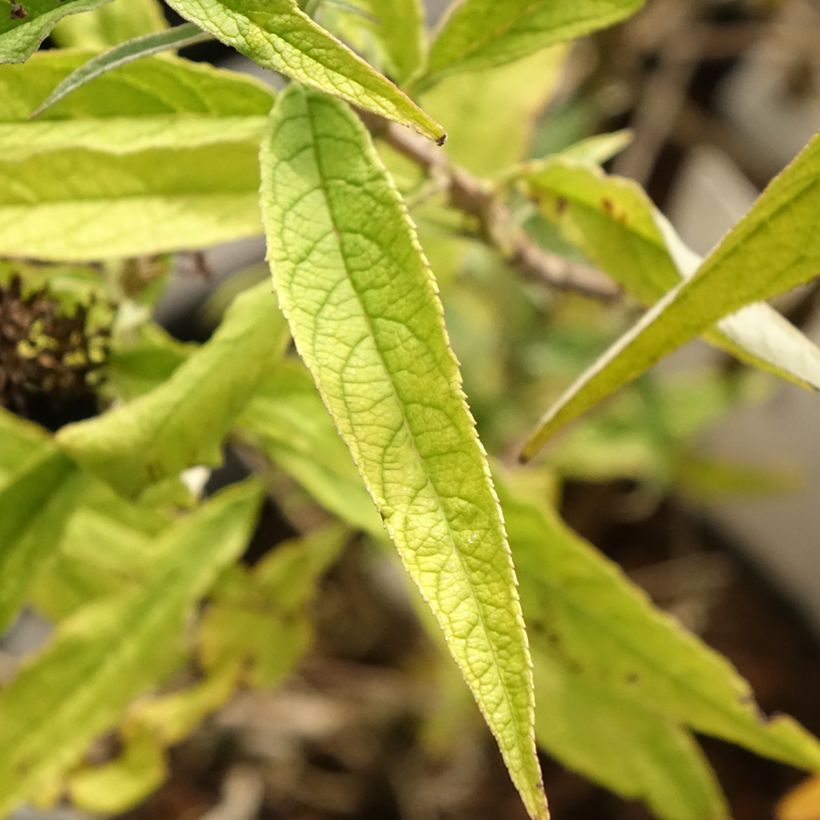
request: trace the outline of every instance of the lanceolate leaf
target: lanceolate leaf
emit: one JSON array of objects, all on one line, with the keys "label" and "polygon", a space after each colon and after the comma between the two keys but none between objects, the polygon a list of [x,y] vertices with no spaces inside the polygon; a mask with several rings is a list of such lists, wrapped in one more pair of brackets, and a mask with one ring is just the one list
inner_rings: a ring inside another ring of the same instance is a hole
[{"label": "lanceolate leaf", "polygon": [[554,512],[534,503],[499,477],[497,483],[520,580],[522,601],[534,651],[560,661],[573,672],[613,692],[613,697],[630,699],[664,719],[741,745],[763,756],[809,770],[820,770],[820,743],[790,718],[779,716],[767,721],[756,708],[749,686],[728,662],[654,607],[644,593],[630,583],[618,568],[560,522]]},{"label": "lanceolate leaf", "polygon": [[30,581],[59,546],[63,529],[72,511],[83,480],[77,469],[65,455],[50,447],[44,447],[41,452],[26,460],[16,472],[12,472],[0,489],[0,634],[6,628],[24,599]]},{"label": "lanceolate leaf", "polygon": [[0,695],[0,750],[0,813],[5,813],[52,784],[59,775],[77,761],[93,738],[113,726],[131,701],[157,682],[174,656],[178,638],[192,605],[208,591],[220,572],[238,557],[247,542],[260,497],[256,487],[241,486],[222,494],[170,529],[162,540],[162,557],[156,561],[151,581],[85,608],[61,625],[45,651],[31,661]]},{"label": "lanceolate leaf", "polygon": [[820,186],[820,136],[817,136],[766,190],[749,213],[729,234],[692,277],[671,291],[579,378],[549,411],[525,446],[524,456],[532,456],[558,427],[572,419],[639,375],[663,356],[695,337],[722,318],[754,302],[763,301],[805,282],[820,273],[820,233],[814,230]]},{"label": "lanceolate leaf", "polygon": [[127,495],[135,495],[149,485],[191,466],[220,463],[220,444],[252,395],[264,371],[282,351],[287,340],[287,329],[268,284],[264,283],[246,291],[235,299],[214,337],[186,360],[165,383],[135,400],[97,418],[64,427],[57,436],[57,443],[79,462]]},{"label": "lanceolate leaf", "polygon": [[642,800],[659,820],[721,820],[728,817],[727,807],[714,774],[690,732],[673,722],[660,717],[635,700],[570,669],[555,658],[533,646],[537,702],[536,733],[539,746],[564,765],[627,799]]},{"label": "lanceolate leaf", "polygon": [[109,0],[40,0],[36,3],[28,1],[19,4],[13,0],[1,0],[0,5],[0,63],[16,63],[24,61],[35,52],[60,19],[68,15],[93,10]]},{"label": "lanceolate leaf", "polygon": [[576,0],[572,2],[557,2],[553,0],[462,0],[453,3],[433,43],[423,82],[430,82],[442,75],[458,71],[482,69],[514,61],[555,43],[580,37],[593,31],[613,24],[631,15],[643,5],[643,0]]},{"label": "lanceolate leaf", "polygon": [[261,65],[279,72],[307,85],[336,95],[355,105],[413,128],[431,139],[442,142],[446,136],[442,127],[420,109],[410,98],[302,12],[294,0],[170,0],[170,5],[180,14]]},{"label": "lanceolate leaf", "polygon": [[407,568],[430,605],[498,743],[531,816],[542,819],[547,815],[533,740],[533,700],[530,663],[507,543],[488,468],[460,389],[459,371],[447,342],[433,280],[402,202],[359,120],[342,103],[294,86],[282,97],[273,112],[269,135],[262,147],[262,207],[274,283],[300,353],[314,376],[324,401],[350,450]]},{"label": "lanceolate leaf", "polygon": [[36,117],[60,100],[96,78],[131,62],[169,50],[180,48],[210,39],[210,35],[206,34],[193,24],[184,24],[174,28],[141,36],[118,45],[91,59],[62,80],[49,96],[30,116]]},{"label": "lanceolate leaf", "polygon": [[[33,120],[31,115],[54,91],[85,70],[94,53],[73,51],[40,52],[24,65],[0,66],[0,157],[4,162],[24,159],[35,154],[50,153],[66,149],[90,149],[118,155],[165,148],[193,148],[201,146],[257,140],[273,101],[271,90],[252,78],[171,57],[143,59],[96,77],[91,84],[77,86],[71,95],[58,101]],[[80,198],[84,186],[73,184],[70,175],[62,187],[63,197]],[[164,164],[178,161],[165,157]]]},{"label": "lanceolate leaf", "polygon": [[[542,162],[524,177],[529,195],[537,199],[545,216],[556,224],[566,239],[576,245],[599,267],[608,273],[631,294],[647,305],[652,304],[678,284],[695,273],[702,260],[682,243],[664,217],[655,210],[647,195],[631,180],[604,175],[600,170],[562,156]],[[704,334],[708,340],[744,361],[806,387],[820,390],[820,350],[776,311],[764,303],[758,303],[722,320]]]}]

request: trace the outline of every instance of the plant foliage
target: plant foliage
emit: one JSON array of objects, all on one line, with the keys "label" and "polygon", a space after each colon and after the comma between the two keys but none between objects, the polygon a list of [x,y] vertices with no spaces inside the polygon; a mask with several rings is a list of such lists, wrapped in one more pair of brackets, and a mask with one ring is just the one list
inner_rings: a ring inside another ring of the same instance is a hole
[{"label": "plant foliage", "polygon": [[[49,432],[0,408],[0,627],[7,628],[25,605],[55,625],[45,647],[27,656],[0,693],[0,814],[64,793],[78,807],[101,813],[124,812],[160,785],[166,773],[166,752],[241,688],[278,686],[311,648],[310,606],[323,577],[352,539],[393,544],[484,717],[530,817],[549,817],[535,746],[625,797],[642,799],[657,817],[696,820],[726,816],[726,801],[692,733],[710,734],[803,770],[820,771],[820,744],[790,718],[760,719],[747,685],[729,663],[659,610],[613,564],[561,522],[544,477],[623,476],[670,484],[697,483],[691,435],[756,390],[707,379],[696,384],[656,383],[643,374],[655,361],[699,335],[745,362],[808,388],[820,386],[820,351],[764,301],[814,277],[820,266],[820,237],[816,230],[820,140],[816,137],[705,262],[689,252],[636,184],[604,174],[599,165],[624,145],[624,134],[608,135],[525,163],[536,116],[554,89],[567,51],[559,44],[627,18],[641,0],[585,0],[573,3],[461,0],[429,34],[419,0],[300,4],[292,0],[167,0],[189,23],[169,29],[155,0],[1,0],[0,50],[0,288],[19,282],[90,321],[100,303],[109,305],[99,414]],[[621,318],[568,298],[567,321],[544,336],[539,310],[511,277],[537,269],[559,287],[612,293],[592,264],[648,310],[556,401],[523,449],[530,459],[557,429],[637,378],[639,383],[557,446],[544,467],[491,469],[473,415],[489,449],[501,453],[500,418],[520,436],[533,417],[528,399],[507,395],[506,364],[522,365],[517,327],[538,327],[530,365],[548,357],[554,372],[536,385],[537,401],[554,394],[621,329]],[[264,235],[270,270],[229,296],[216,333],[201,346],[176,343],[149,318],[174,254]],[[314,523],[251,567],[240,561],[256,522],[262,485],[288,510],[295,496],[280,493],[282,475],[333,522]],[[160,53],[212,37],[288,80],[279,92],[248,76]],[[191,488],[191,468],[220,465],[226,445],[248,457],[260,476],[201,500]],[[91,742],[110,731],[119,735],[119,752],[101,763],[85,758]],[[50,343],[15,342],[15,354],[47,366]],[[468,256],[485,277],[472,288],[458,285],[457,274]],[[526,224],[525,197],[539,211],[529,233]],[[36,51],[51,32],[60,48]],[[462,377],[449,337],[465,357]]]}]

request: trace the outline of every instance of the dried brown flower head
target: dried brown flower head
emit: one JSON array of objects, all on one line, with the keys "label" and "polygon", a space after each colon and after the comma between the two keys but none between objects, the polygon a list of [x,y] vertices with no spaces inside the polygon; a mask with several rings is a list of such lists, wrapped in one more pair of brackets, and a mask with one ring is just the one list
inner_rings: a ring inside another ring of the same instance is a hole
[{"label": "dried brown flower head", "polygon": [[88,319],[90,305],[79,305],[69,310],[45,287],[25,293],[19,276],[14,276],[5,284],[0,284],[0,404],[18,415],[35,420],[53,429],[64,423],[93,414],[96,409],[96,393],[102,378],[101,367],[107,358],[109,332],[107,328],[90,329]]}]

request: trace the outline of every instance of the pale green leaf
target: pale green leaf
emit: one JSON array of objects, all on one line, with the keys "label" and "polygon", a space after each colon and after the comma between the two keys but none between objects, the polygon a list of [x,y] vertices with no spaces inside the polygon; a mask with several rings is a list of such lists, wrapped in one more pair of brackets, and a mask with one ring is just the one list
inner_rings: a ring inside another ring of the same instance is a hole
[{"label": "pale green leaf", "polygon": [[[59,548],[34,582],[28,596],[32,604],[43,614],[55,621],[62,620],[93,600],[143,582],[149,577],[158,554],[156,534],[142,531],[127,523],[83,504],[71,517],[59,542]],[[141,513],[149,519],[156,518],[142,509]]]},{"label": "pale green leaf", "polygon": [[135,495],[151,484],[197,464],[219,464],[222,441],[250,399],[264,372],[282,352],[287,341],[287,328],[268,283],[263,283],[244,292],[234,301],[213,338],[185,361],[167,381],[150,392],[95,419],[66,426],[57,435],[57,443],[78,462],[126,495]]},{"label": "pale green leaf", "polygon": [[67,769],[76,763],[94,737],[114,726],[130,702],[153,685],[166,672],[191,607],[208,591],[220,573],[236,559],[247,543],[261,496],[256,486],[241,486],[220,494],[191,515],[177,522],[162,538],[162,556],[155,564],[151,582],[84,608],[61,625],[44,651],[27,663],[15,679],[0,694],[0,812],[8,812],[24,800],[47,787]]},{"label": "pale green leaf", "polygon": [[184,151],[149,150],[124,156],[81,150],[64,150],[32,156],[20,161],[0,161],[0,254],[48,260],[114,259],[208,246],[260,234],[257,145],[247,144],[211,145]]},{"label": "pale green leaf", "polygon": [[0,487],[4,483],[9,474],[20,468],[23,464],[37,453],[45,450],[47,437],[46,433],[42,428],[15,415],[4,407],[0,407],[0,441],[2,445],[0,449]]},{"label": "pale green leaf", "polygon": [[237,423],[241,438],[257,446],[276,464],[293,478],[324,507],[352,526],[380,537],[384,537],[384,527],[345,446],[339,437],[308,373],[297,361],[284,361],[267,375]]},{"label": "pale green leaf", "polygon": [[432,46],[423,82],[435,81],[443,75],[459,71],[488,68],[512,62],[553,44],[577,38],[620,21],[637,11],[643,4],[643,0],[576,0],[572,2],[557,2],[551,0],[455,0],[443,21]]},{"label": "pale green leaf", "polygon": [[[545,216],[556,224],[564,237],[579,248],[599,267],[608,273],[632,295],[645,304],[652,304],[687,277],[691,277],[703,261],[687,247],[637,184],[627,179],[604,175],[597,169],[573,161],[564,155],[535,165],[524,182],[528,193],[538,201]],[[775,310],[759,302],[719,321],[716,328],[705,331],[706,339],[744,361],[802,386],[820,390],[820,350]]]},{"label": "pale green leaf", "polygon": [[170,50],[180,48],[210,39],[210,35],[203,32],[195,25],[188,23],[166,30],[141,36],[122,43],[92,58],[59,83],[46,100],[30,116],[36,117],[65,97],[102,75],[135,61]]},{"label": "pale green leaf", "polygon": [[[136,701],[125,722],[125,729],[128,735],[134,733],[138,736],[147,730],[165,745],[169,745],[181,742],[210,714],[214,712],[227,702],[236,689],[240,676],[241,666],[233,661],[208,670],[207,675],[192,686],[148,700]],[[242,633],[236,633],[235,638],[241,641],[243,637]]]},{"label": "pale green leaf", "polygon": [[313,631],[308,608],[322,575],[338,556],[349,536],[342,526],[332,525],[302,538],[278,544],[252,571],[237,567],[217,592],[201,624],[199,641],[202,663],[209,669],[233,665],[243,669],[243,678],[255,687],[273,687],[282,682],[293,670],[312,643]]},{"label": "pale green leaf", "polygon": [[480,175],[490,175],[524,159],[527,155],[536,120],[546,105],[560,78],[566,52],[563,46],[545,50],[503,68],[461,74],[446,79],[421,98],[425,108],[434,116],[448,123],[448,154],[459,164]]},{"label": "pale green leaf", "polygon": [[820,272],[820,235],[813,228],[820,185],[820,139],[818,135],[804,150],[769,186],[748,214],[730,233],[694,274],[656,303],[634,327],[618,341],[579,378],[547,413],[525,446],[524,455],[529,457],[539,450],[554,431],[642,373],[663,356],[695,337],[724,317],[750,304],[771,298],[811,279]]},{"label": "pale green leaf", "polygon": [[135,37],[163,30],[167,27],[161,3],[156,0],[115,0],[90,12],[80,15],[72,15],[60,21],[52,33],[51,38],[60,48],[83,48],[104,49]]},{"label": "pale green leaf", "polygon": [[[24,61],[33,54],[58,22],[65,16],[95,9],[109,0],[40,0],[35,3],[28,0],[23,3],[16,3],[12,0],[0,0],[0,63],[18,63]],[[20,10],[15,14],[15,8]]]},{"label": "pale green leaf", "polygon": [[70,459],[52,447],[45,446],[42,450],[23,462],[17,470],[10,473],[0,488],[0,633],[6,628],[23,601],[30,582],[57,548],[64,528],[84,484],[84,479]]},{"label": "pale green leaf", "polygon": [[[258,140],[274,98],[270,91],[253,78],[172,57],[142,59],[97,77],[94,82],[80,87],[32,120],[31,115],[54,91],[87,66],[93,52],[42,51],[24,65],[0,66],[0,155],[5,163],[39,154],[71,149],[85,149],[118,155],[164,148],[178,149]],[[54,182],[49,190],[51,199],[84,199],[85,187],[69,176],[61,186]],[[154,156],[152,164],[168,165],[177,162],[176,156]],[[108,158],[101,159],[99,174],[105,174]],[[28,188],[26,172],[21,171],[21,183]],[[56,164],[58,158],[47,158],[41,162]],[[226,152],[226,161],[230,160],[232,148]]]},{"label": "pale green leaf", "polygon": [[341,434],[347,444],[407,568],[430,605],[499,745],[508,767],[532,817],[547,817],[540,772],[534,750],[531,668],[510,555],[487,464],[462,394],[457,365],[448,345],[434,282],[400,197],[380,161],[362,124],[349,109],[332,99],[293,86],[277,103],[262,151],[262,206],[274,282],[296,343]]},{"label": "pale green leaf", "polygon": [[359,107],[413,128],[431,139],[442,142],[446,135],[441,126],[419,108],[409,97],[301,11],[295,0],[170,0],[169,4],[180,14],[261,65],[279,72],[308,86],[334,94]]},{"label": "pale green leaf", "polygon": [[154,734],[146,729],[125,738],[121,752],[115,759],[100,766],[82,769],[68,779],[67,792],[74,806],[79,809],[101,815],[119,814],[135,806],[161,785],[166,776],[166,765],[164,749]]},{"label": "pale green leaf", "polygon": [[[333,10],[342,36],[352,34],[354,46],[366,53],[370,51],[370,43],[374,44],[381,63],[399,84],[404,81],[419,68],[424,58],[425,40],[425,10],[421,0],[352,0],[349,9],[341,6]],[[327,6],[322,12],[328,13]]]},{"label": "pale green leaf", "polygon": [[496,479],[519,575],[522,601],[534,651],[560,660],[575,673],[612,692],[613,697],[630,699],[662,718],[735,743],[769,758],[810,770],[820,770],[820,744],[791,718],[779,716],[767,721],[756,708],[750,688],[732,666],[673,620],[653,607],[647,596],[628,581],[619,568],[561,523],[553,511],[535,503],[504,480]]},{"label": "pale green leaf", "polygon": [[625,798],[644,802],[656,817],[665,820],[718,820],[728,817],[728,810],[716,779],[696,742],[688,731],[658,716],[635,700],[571,670],[534,646],[533,651],[537,702],[536,734],[539,745],[564,765]]}]

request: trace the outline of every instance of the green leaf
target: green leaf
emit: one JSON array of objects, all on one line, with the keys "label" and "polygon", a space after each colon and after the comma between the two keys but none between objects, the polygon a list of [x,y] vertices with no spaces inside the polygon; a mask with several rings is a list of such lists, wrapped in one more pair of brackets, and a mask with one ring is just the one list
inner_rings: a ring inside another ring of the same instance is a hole
[{"label": "green leaf", "polygon": [[[62,620],[93,600],[144,582],[150,577],[153,564],[158,555],[156,533],[140,531],[130,522],[123,522],[113,516],[83,505],[71,517],[59,542],[59,548],[34,582],[28,597],[33,605],[43,614],[55,621]],[[141,510],[142,516],[153,518],[146,510]]]},{"label": "green leaf", "polygon": [[288,76],[308,86],[334,94],[357,106],[415,129],[431,139],[441,142],[447,137],[441,126],[425,113],[405,94],[300,10],[295,0],[170,0],[169,4],[181,15],[259,64]]},{"label": "green leaf", "polygon": [[358,118],[341,103],[294,86],[278,101],[262,151],[262,207],[275,286],[299,351],[357,465],[408,570],[430,605],[501,749],[504,759],[532,817],[547,816],[533,736],[533,698],[530,663],[509,551],[487,464],[462,394],[456,361],[448,346],[435,285],[402,202]]},{"label": "green leaf", "polygon": [[63,427],[57,436],[57,443],[78,462],[126,495],[136,495],[147,486],[195,465],[220,463],[222,441],[250,399],[266,368],[282,353],[288,338],[287,329],[267,282],[244,292],[233,302],[214,337],[187,359],[166,382],[150,392],[97,418]]},{"label": "green leaf", "polygon": [[[564,237],[579,248],[599,267],[607,272],[632,295],[645,304],[652,304],[685,278],[693,275],[703,261],[682,243],[664,217],[657,212],[646,194],[631,180],[603,175],[600,170],[562,156],[537,163],[526,176],[525,187],[530,196],[537,200],[544,215],[558,227]],[[773,373],[800,386],[820,389],[820,350],[775,310],[763,303],[758,303],[722,320],[705,334],[707,340],[747,363]]]},{"label": "green leaf", "polygon": [[[16,3],[12,0],[0,0],[0,63],[21,63],[33,54],[58,22],[67,15],[90,11],[104,4],[107,0],[37,0],[27,0],[23,3]],[[15,8],[20,10],[15,14]]]},{"label": "green leaf", "polygon": [[206,34],[193,24],[184,24],[174,28],[144,35],[122,43],[89,60],[59,83],[46,100],[30,116],[36,117],[65,97],[100,76],[137,60],[171,50],[195,44],[210,39],[210,35]]},{"label": "green leaf", "polygon": [[[148,700],[136,701],[124,723],[128,735],[148,730],[165,745],[171,745],[183,741],[200,722],[227,702],[236,689],[240,676],[241,668],[236,662],[229,662],[209,670],[207,675],[192,686]],[[238,632],[234,637],[242,640],[244,636]]]},{"label": "green leaf", "polygon": [[73,15],[61,20],[52,33],[51,38],[61,48],[80,48],[103,49],[142,35],[164,30],[167,26],[161,4],[156,0],[114,0],[91,12],[80,15]]},{"label": "green leaf", "polygon": [[461,74],[446,79],[421,98],[425,108],[434,116],[448,122],[447,153],[459,164],[480,175],[491,175],[527,157],[536,121],[556,87],[560,77],[566,54],[564,47],[545,50],[503,68]]},{"label": "green leaf", "polygon": [[0,634],[6,628],[25,598],[29,583],[58,547],[63,528],[72,511],[84,482],[71,460],[60,452],[50,447],[44,447],[42,451],[25,461],[18,470],[10,474],[0,489]]},{"label": "green leaf", "polygon": [[[384,61],[389,71],[399,83],[408,79],[419,67],[424,59],[425,37],[425,11],[421,0],[354,0],[356,4],[372,16],[371,27],[384,53]],[[359,21],[371,22],[366,16],[358,16]]]},{"label": "green leaf", "polygon": [[323,574],[340,553],[349,535],[342,526],[332,525],[302,538],[280,544],[251,572],[238,567],[218,591],[202,622],[200,633],[200,655],[204,666],[209,669],[229,665],[240,667],[247,682],[252,686],[269,688],[280,684],[293,670],[312,643],[313,633],[308,607]]},{"label": "green leaf", "polygon": [[384,537],[384,526],[346,448],[340,438],[308,372],[298,361],[282,361],[264,380],[237,423],[241,437],[259,448],[276,464],[293,478],[324,507],[352,526],[378,537]]},{"label": "green leaf", "polygon": [[32,156],[20,161],[0,161],[0,255],[50,260],[114,259],[209,246],[261,233],[258,199],[258,147],[252,143],[224,145],[210,145],[185,151],[153,150],[122,156],[83,150],[63,150]]},{"label": "green leaf", "polygon": [[126,738],[121,753],[113,760],[100,766],[83,769],[69,777],[66,790],[75,808],[101,815],[119,814],[135,806],[161,785],[167,774],[164,749],[154,734],[146,729]]},{"label": "green leaf", "polygon": [[53,783],[65,770],[76,763],[92,739],[115,725],[129,703],[164,675],[191,607],[206,593],[220,573],[236,559],[246,545],[261,497],[257,487],[245,485],[221,493],[193,514],[179,521],[162,538],[162,557],[156,562],[151,582],[87,607],[61,624],[45,650],[26,664],[17,677],[0,694],[0,749],[0,812],[6,812]]},{"label": "green leaf", "polygon": [[577,38],[620,21],[637,11],[643,4],[643,0],[579,0],[569,3],[552,0],[463,0],[452,4],[433,43],[422,83],[429,84],[444,75],[459,71],[484,69],[512,62],[553,44]]},{"label": "green leaf", "polygon": [[524,458],[533,456],[558,427],[576,417],[646,370],[660,358],[698,335],[724,317],[754,302],[763,301],[809,280],[820,272],[820,234],[810,229],[815,214],[820,183],[820,136],[816,136],[795,160],[770,184],[749,213],[729,234],[693,275],[657,302],[637,324],[605,353],[573,384],[544,417],[525,445]]},{"label": "green leaf", "polygon": [[4,407],[0,407],[0,440],[3,444],[0,448],[0,487],[4,483],[8,476],[36,454],[44,452],[46,448],[47,435],[45,431],[33,423],[24,420],[12,413]]},{"label": "green leaf", "polygon": [[656,715],[636,701],[569,669],[559,661],[533,647],[537,701],[536,734],[539,745],[565,766],[587,777],[626,799],[641,800],[660,820],[715,820],[728,817],[728,810],[716,779],[696,742],[688,731]]},{"label": "green leaf", "polygon": [[820,744],[793,720],[782,715],[767,721],[756,708],[750,688],[729,663],[670,618],[653,607],[646,594],[629,582],[619,568],[561,523],[555,514],[497,476],[497,483],[519,576],[522,602],[534,651],[558,660],[575,673],[612,692],[613,698],[627,698],[666,720],[736,743],[763,756],[809,770],[820,770]]},{"label": "green leaf", "polygon": [[[86,70],[93,53],[50,51],[39,53],[24,65],[0,66],[0,155],[4,163],[66,149],[89,149],[116,155],[167,148],[178,149],[258,140],[274,98],[268,88],[252,78],[171,57],[143,59],[97,77],[88,85],[82,85],[33,120],[31,116],[46,98],[77,74]],[[81,199],[88,184],[81,185],[70,177],[62,187],[52,182],[52,197]],[[165,156],[153,163],[172,164],[178,159]],[[100,173],[105,174],[109,158],[102,159]],[[52,172],[65,175],[66,171],[53,166]],[[56,166],[56,157],[41,161]]]}]

